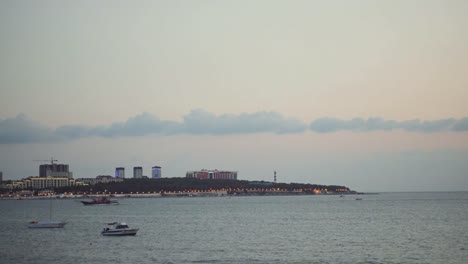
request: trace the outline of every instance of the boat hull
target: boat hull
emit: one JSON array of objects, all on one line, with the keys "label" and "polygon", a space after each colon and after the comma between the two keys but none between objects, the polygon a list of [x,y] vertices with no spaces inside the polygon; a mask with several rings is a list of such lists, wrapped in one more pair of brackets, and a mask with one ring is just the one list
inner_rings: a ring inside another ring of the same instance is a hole
[{"label": "boat hull", "polygon": [[114,204],[118,204],[118,202],[116,201],[106,200],[108,201],[82,201],[80,202],[84,205],[105,205]]},{"label": "boat hull", "polygon": [[83,203],[85,205],[105,205],[114,204],[118,204],[118,202],[117,201],[105,202],[95,202],[81,201],[81,203]]},{"label": "boat hull", "polygon": [[37,222],[32,222],[28,224],[28,228],[63,228],[66,224],[66,222],[58,221],[41,221]]},{"label": "boat hull", "polygon": [[137,232],[140,229],[128,229],[124,230],[112,230],[102,231],[101,234],[105,236],[135,236]]}]

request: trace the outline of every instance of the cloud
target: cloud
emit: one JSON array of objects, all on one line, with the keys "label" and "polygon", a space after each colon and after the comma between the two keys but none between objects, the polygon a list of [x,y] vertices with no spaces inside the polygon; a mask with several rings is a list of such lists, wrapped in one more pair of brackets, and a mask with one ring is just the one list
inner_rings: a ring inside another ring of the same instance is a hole
[{"label": "cloud", "polygon": [[40,124],[29,119],[23,114],[20,114],[13,118],[0,119],[0,144],[9,143],[21,143],[44,142],[53,141],[57,140],[52,130]]},{"label": "cloud", "polygon": [[412,132],[421,132],[425,133],[449,131],[454,131],[459,132],[468,131],[468,118],[464,118],[459,120],[453,118],[436,120],[426,120],[422,121],[418,119],[402,121],[386,120],[382,118],[371,118],[367,119],[357,118],[349,120],[344,120],[333,118],[320,118],[311,123],[310,128],[312,131],[320,133],[326,133],[346,130],[347,131],[375,131],[379,130],[383,131],[396,130],[402,130]]},{"label": "cloud", "polygon": [[268,112],[244,113],[239,115],[225,114],[218,116],[203,110],[194,110],[184,117],[182,126],[184,133],[197,134],[241,134],[265,132],[269,132],[281,134],[288,133],[300,133],[306,131],[307,127],[305,124],[295,119],[285,118],[277,112]]},{"label": "cloud", "polygon": [[155,116],[145,112],[130,118],[124,122],[115,122],[108,126],[87,127],[85,126],[63,126],[56,129],[54,133],[63,138],[71,139],[94,136],[103,137],[132,136],[143,136],[151,134],[173,134],[181,132],[181,124],[173,121],[165,121],[161,120]]},{"label": "cloud", "polygon": [[157,117],[148,113],[143,113],[141,114],[130,118],[125,122],[118,122],[114,123],[109,126],[101,126],[93,128],[89,130],[89,135],[92,136],[108,137],[123,136],[142,136],[150,134],[172,134],[177,133],[180,129],[180,124],[176,122],[172,121],[165,121],[161,120]]},{"label": "cloud", "polygon": [[143,113],[130,118],[124,122],[116,122],[106,126],[105,125],[93,127],[78,125],[67,125],[53,129],[31,120],[22,114],[12,118],[0,119],[0,144],[18,143],[55,142],[90,137],[103,137],[107,138],[120,136],[135,137],[155,134],[166,135],[187,134],[202,135],[220,135],[266,133],[286,134],[291,133],[302,133],[308,130],[320,133],[329,133],[339,131],[356,131],[360,132],[401,130],[413,132],[430,133],[447,131],[460,132],[468,132],[468,117],[460,119],[421,120],[417,119],[402,121],[387,120],[382,118],[357,118],[346,120],[331,118],[320,118],[313,121],[308,127],[305,123],[293,118],[287,118],[276,112],[261,111],[253,113],[231,114],[216,115],[201,109],[192,111],[183,117],[182,122],[163,120],[149,113]]},{"label": "cloud", "polygon": [[218,116],[203,110],[193,110],[189,114],[185,115],[182,122],[161,120],[157,117],[148,113],[143,113],[130,118],[126,121],[113,123],[107,126],[100,126],[92,127],[77,125],[68,125],[59,127],[55,129],[48,128],[36,122],[27,119],[25,115],[19,115],[15,118],[0,120],[0,144],[9,143],[20,143],[43,142],[78,139],[88,137],[107,137],[127,136],[131,137],[148,135],[153,134],[172,135],[179,134],[213,134],[217,135],[232,134],[244,134],[251,133],[268,132],[281,134],[286,133],[299,133],[307,130],[307,125],[295,119],[286,118],[275,112],[260,112],[248,114],[246,113],[238,115],[226,114]]},{"label": "cloud", "polygon": [[453,125],[452,130],[455,131],[468,131],[468,117],[466,117],[464,118],[459,120]]}]

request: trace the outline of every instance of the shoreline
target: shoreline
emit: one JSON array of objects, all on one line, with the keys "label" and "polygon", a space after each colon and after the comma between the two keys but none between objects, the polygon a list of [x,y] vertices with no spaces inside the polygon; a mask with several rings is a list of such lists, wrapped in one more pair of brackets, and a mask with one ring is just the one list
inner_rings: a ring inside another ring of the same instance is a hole
[{"label": "shoreline", "polygon": [[117,199],[121,199],[150,198],[159,198],[188,197],[192,198],[207,197],[237,197],[260,196],[332,196],[365,195],[377,195],[380,193],[362,193],[358,192],[342,193],[323,193],[317,194],[294,191],[271,191],[267,192],[257,191],[249,191],[230,194],[226,191],[211,191],[207,192],[175,192],[136,194],[133,193],[129,194],[98,194],[76,195],[55,194],[40,196],[16,195],[0,196],[0,200],[38,200],[61,199],[68,199],[72,200],[79,199],[87,199],[104,196]]}]

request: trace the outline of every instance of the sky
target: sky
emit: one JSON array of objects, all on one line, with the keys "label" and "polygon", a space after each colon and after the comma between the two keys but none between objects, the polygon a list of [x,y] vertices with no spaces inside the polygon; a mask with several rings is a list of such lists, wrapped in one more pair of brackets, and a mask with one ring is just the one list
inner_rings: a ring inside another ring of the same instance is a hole
[{"label": "sky", "polygon": [[270,0],[202,1],[4,1],[0,2],[0,167],[4,180],[16,180],[38,174],[39,160],[55,159],[70,166],[75,178],[113,175],[115,167],[126,167],[126,177],[132,177],[133,166],[143,166],[143,175],[150,175],[151,166],[162,166],[163,177],[184,177],[187,171],[204,169],[237,170],[239,179],[272,181],[274,170],[278,175],[278,182],[291,182],[344,185],[354,190],[370,192],[403,191],[468,191],[468,15],[468,1],[435,0],[278,1]]}]

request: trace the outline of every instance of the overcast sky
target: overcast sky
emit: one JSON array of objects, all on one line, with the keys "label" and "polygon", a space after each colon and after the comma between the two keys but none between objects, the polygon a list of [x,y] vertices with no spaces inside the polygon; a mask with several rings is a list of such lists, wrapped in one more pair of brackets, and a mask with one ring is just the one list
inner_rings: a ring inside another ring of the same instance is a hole
[{"label": "overcast sky", "polygon": [[4,179],[18,179],[38,174],[39,160],[54,158],[69,165],[76,178],[114,174],[115,167],[125,166],[127,177],[131,177],[132,166],[144,166],[144,175],[150,175],[150,166],[161,165],[165,177],[184,177],[186,171],[204,169],[237,170],[240,179],[272,181],[276,169],[279,182],[298,182],[345,185],[359,191],[468,191],[468,15],[468,2],[463,0],[345,1],[257,1],[16,1],[0,1],[0,166]]}]

